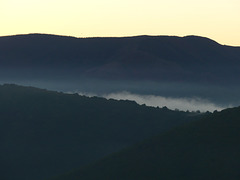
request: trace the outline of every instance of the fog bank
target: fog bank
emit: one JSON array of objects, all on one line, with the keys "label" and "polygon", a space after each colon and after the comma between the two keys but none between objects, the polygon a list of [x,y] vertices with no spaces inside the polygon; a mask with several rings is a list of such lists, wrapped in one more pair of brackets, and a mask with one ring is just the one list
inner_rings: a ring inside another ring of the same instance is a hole
[{"label": "fog bank", "polygon": [[176,109],[185,111],[189,110],[190,111],[195,111],[200,110],[198,111],[204,112],[208,111],[212,112],[216,110],[220,110],[231,107],[229,106],[221,106],[213,103],[206,99],[202,99],[197,97],[189,98],[175,98],[167,97],[152,95],[146,95],[136,94],[125,91],[122,92],[112,93],[107,94],[99,95],[88,93],[79,93],[80,95],[93,96],[98,96],[103,97],[107,99],[126,100],[132,100],[136,102],[141,105],[144,104],[148,106],[159,107],[163,107],[165,106],[169,108],[169,109],[176,110]]}]

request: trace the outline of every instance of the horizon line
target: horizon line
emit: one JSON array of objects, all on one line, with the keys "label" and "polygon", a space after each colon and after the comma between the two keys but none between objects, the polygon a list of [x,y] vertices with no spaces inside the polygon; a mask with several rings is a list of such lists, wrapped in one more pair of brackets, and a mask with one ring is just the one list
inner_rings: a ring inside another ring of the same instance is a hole
[{"label": "horizon line", "polygon": [[191,34],[182,36],[176,35],[149,35],[145,34],[135,35],[117,36],[90,36],[84,37],[69,35],[60,34],[42,33],[18,33],[20,34],[5,35],[1,35],[0,38],[5,37],[21,36],[30,35],[46,35],[53,36],[66,37],[80,39],[85,39],[102,38],[126,38],[143,37],[175,37],[182,38],[191,37],[195,37],[204,38],[213,41],[218,44],[225,46],[235,47],[240,48],[240,45],[232,45],[222,44],[215,40],[205,36],[195,35]]}]

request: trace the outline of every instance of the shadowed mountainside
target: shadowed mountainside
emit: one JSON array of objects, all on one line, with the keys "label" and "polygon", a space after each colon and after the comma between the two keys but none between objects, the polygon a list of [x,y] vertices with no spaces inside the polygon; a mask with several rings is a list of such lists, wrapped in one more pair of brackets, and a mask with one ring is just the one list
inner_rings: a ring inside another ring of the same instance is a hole
[{"label": "shadowed mountainside", "polygon": [[221,45],[211,39],[195,36],[178,37],[174,36],[143,36],[116,38],[78,38],[63,36],[40,34],[30,34],[26,35],[21,35],[0,37],[0,83],[11,83],[37,87],[66,92],[85,92],[100,95],[125,91],[135,94],[143,94],[174,98],[186,98],[191,99],[195,97],[209,101],[222,107],[229,107],[238,106],[240,102],[240,87],[239,83],[240,71],[240,47],[234,47]]},{"label": "shadowed mountainside", "polygon": [[240,143],[239,145],[240,133],[239,129],[240,127],[240,108],[238,107],[211,114],[199,121],[190,123],[182,127],[177,128],[168,132],[155,137],[133,147],[107,157],[102,160],[80,169],[54,179],[55,180],[93,180],[98,179],[113,180],[111,179],[120,180],[154,180],[158,179],[171,180],[190,180],[194,179],[199,180],[210,180],[214,179],[225,180],[236,180],[240,178],[239,165],[240,167]]},{"label": "shadowed mountainside", "polygon": [[46,76],[63,77],[88,77],[108,79],[131,79],[136,80],[142,79],[160,81],[170,81],[216,83],[236,83],[240,74],[240,48],[221,45],[207,38],[194,36],[179,37],[173,36],[142,36],[118,38],[77,38],[53,35],[35,34],[21,35],[0,37],[0,63],[2,70],[14,71],[26,77],[31,76],[42,77]]},{"label": "shadowed mountainside", "polygon": [[50,177],[86,164],[129,146],[146,138],[157,134],[184,123],[200,118],[202,115],[194,113],[177,112],[164,108],[156,108],[141,106],[131,101],[125,101],[107,100],[103,98],[94,97],[90,98],[73,94],[68,94],[29,87],[25,87],[9,84],[0,86],[0,138],[1,142],[0,155],[0,167],[1,165],[0,179],[9,180],[17,180],[21,179],[28,180],[38,180]]}]

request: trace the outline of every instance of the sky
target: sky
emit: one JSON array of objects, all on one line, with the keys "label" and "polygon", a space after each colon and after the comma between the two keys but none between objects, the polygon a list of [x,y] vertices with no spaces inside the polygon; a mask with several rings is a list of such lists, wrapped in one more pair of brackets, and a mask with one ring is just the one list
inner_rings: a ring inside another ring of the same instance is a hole
[{"label": "sky", "polygon": [[20,34],[36,33],[40,33],[64,35],[79,37],[115,37],[142,35],[174,35],[178,36],[193,35],[208,37],[222,44],[240,46],[240,0],[148,0],[58,0],[0,0],[0,36]]}]

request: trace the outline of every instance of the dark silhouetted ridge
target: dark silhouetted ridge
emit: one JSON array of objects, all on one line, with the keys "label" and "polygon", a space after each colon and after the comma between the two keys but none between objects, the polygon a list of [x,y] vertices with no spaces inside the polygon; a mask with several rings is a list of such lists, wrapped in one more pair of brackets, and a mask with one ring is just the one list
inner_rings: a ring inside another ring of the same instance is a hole
[{"label": "dark silhouetted ridge", "polygon": [[38,180],[56,175],[97,160],[107,155],[122,149],[146,138],[167,130],[200,117],[200,114],[172,111],[166,108],[154,108],[145,106],[141,106],[132,101],[127,101],[107,100],[103,98],[94,97],[90,98],[76,94],[69,94],[30,87],[24,87],[10,84],[0,85],[0,137],[1,141],[0,156],[0,179],[7,180],[17,180],[21,179],[28,180]]},{"label": "dark silhouetted ridge", "polygon": [[[215,83],[221,84],[226,83],[235,83],[239,77],[240,57],[240,48],[221,45],[214,41],[207,38],[195,36],[178,37],[176,36],[141,36],[117,38],[113,37],[106,38],[102,37],[96,38],[78,38],[63,36],[40,34],[30,34],[26,35],[21,35],[0,37],[0,67],[8,73],[19,73],[18,77],[29,78],[27,75],[21,75],[26,71],[34,71],[38,70],[40,76],[47,76],[46,70],[51,72],[48,76],[56,76],[56,74],[62,74],[63,76],[78,77],[86,77],[106,79],[119,79],[123,80],[130,79],[137,80],[141,79],[159,81],[173,81]],[[33,77],[35,73],[31,73]]]},{"label": "dark silhouetted ridge", "polygon": [[225,110],[221,112],[216,112],[206,117],[199,121],[191,123],[155,137],[133,147],[107,157],[97,162],[73,172],[56,178],[55,180],[85,180],[104,179],[109,180],[113,179],[118,180],[154,180],[158,179],[171,180],[190,180],[194,179],[199,180],[210,180],[214,179],[225,180],[231,179],[236,180],[240,178],[239,165],[240,167],[240,146],[239,142],[240,136],[240,118],[240,108],[234,108]]}]

